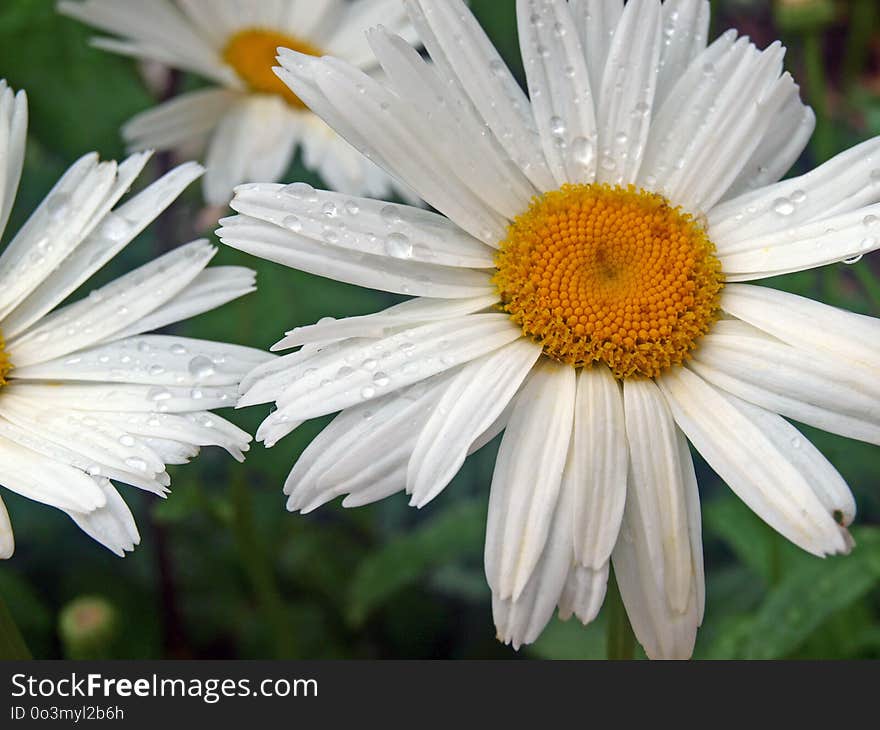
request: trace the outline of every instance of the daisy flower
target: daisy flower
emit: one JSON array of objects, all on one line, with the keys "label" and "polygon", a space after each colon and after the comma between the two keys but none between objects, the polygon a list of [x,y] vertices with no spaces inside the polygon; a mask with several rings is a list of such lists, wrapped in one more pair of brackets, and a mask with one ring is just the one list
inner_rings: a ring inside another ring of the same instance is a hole
[{"label": "daisy flower", "polygon": [[[58,306],[129,243],[203,171],[196,163],[183,164],[117,206],[150,158],[149,153],[137,153],[121,163],[99,161],[95,153],[75,161],[4,249],[0,258],[0,485],[21,495],[63,510],[89,535],[120,556],[140,541],[133,517],[112,482],[123,482],[164,497],[171,482],[164,466],[187,462],[205,445],[221,446],[240,461],[251,439],[247,433],[208,411],[234,404],[241,375],[268,358],[264,353],[236,345],[145,333],[202,313],[253,290],[254,272],[242,267],[205,268],[216,250],[204,240],[184,245],[69,304]],[[17,189],[25,150],[27,107],[24,92],[15,93],[0,81],[0,234],[5,228]],[[0,500],[0,558],[10,558],[15,546],[8,513]]]},{"label": "daisy flower", "polygon": [[[201,76],[210,86],[182,94],[132,118],[121,131],[133,149],[186,149],[188,157],[206,146],[204,197],[211,205],[226,205],[235,185],[248,180],[280,180],[301,145],[305,167],[318,173],[328,187],[348,193],[383,196],[391,194],[391,179],[336,134],[301,101],[272,71],[278,45],[311,55],[330,53],[366,70],[376,67],[364,36],[365,29],[378,22],[405,33],[405,14],[399,0],[358,0],[344,3],[333,0],[62,0],[59,11],[118,37],[94,39],[95,46],[117,53],[156,62]],[[412,198],[411,191],[398,189],[407,198]]]},{"label": "daisy flower", "polygon": [[880,322],[749,282],[857,257],[880,246],[880,138],[866,142],[801,177],[778,182],[804,148],[815,124],[774,43],[763,51],[730,30],[707,46],[709,4],[701,0],[522,0],[517,3],[519,38],[529,88],[526,96],[462,1],[409,0],[407,8],[433,63],[381,26],[367,38],[388,79],[381,83],[341,60],[281,51],[279,76],[321,116],[367,155],[413,187],[438,213],[294,186],[256,184],[240,186],[219,235],[232,247],[315,274],[413,297],[382,312],[294,329],[275,348],[302,348],[259,367],[243,380],[241,406],[273,401],[278,405],[257,434],[270,446],[305,419],[342,411],[304,452],[285,485],[290,509],[306,512],[343,493],[345,505],[360,505],[403,490],[419,508],[441,493],[468,455],[504,429],[490,490],[484,564],[499,638],[517,647],[536,639],[554,611],[589,622],[598,613],[612,564],[633,629],[649,657],[688,657],[704,612],[704,592],[699,497],[688,441],[746,504],[781,534],[816,556],[848,551],[855,504],[840,474],[787,418],[870,443],[880,443]]}]

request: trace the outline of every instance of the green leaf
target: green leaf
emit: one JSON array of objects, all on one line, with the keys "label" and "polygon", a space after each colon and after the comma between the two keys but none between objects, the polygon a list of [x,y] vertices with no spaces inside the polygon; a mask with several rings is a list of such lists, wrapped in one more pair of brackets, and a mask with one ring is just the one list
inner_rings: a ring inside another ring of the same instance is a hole
[{"label": "green leaf", "polygon": [[414,584],[432,570],[462,558],[480,555],[485,530],[486,507],[484,502],[468,501],[456,504],[416,529],[390,542],[378,551],[367,557],[358,567],[351,585],[348,618],[354,625],[362,624],[371,612],[404,587]]},{"label": "green leaf", "polygon": [[844,609],[864,596],[880,582],[880,528],[862,528],[853,532],[858,546],[849,556],[830,557],[824,560],[814,559],[798,565],[785,576],[778,586],[771,591],[754,620],[745,649],[746,658],[767,659],[783,657],[794,651],[821,625],[836,612]]}]

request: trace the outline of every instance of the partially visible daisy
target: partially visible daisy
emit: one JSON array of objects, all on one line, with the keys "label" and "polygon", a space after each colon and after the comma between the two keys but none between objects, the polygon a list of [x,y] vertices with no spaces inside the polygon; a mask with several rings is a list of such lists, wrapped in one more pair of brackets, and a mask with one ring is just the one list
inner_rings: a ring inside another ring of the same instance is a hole
[{"label": "partially visible daisy", "polygon": [[[133,149],[173,149],[185,146],[189,154],[206,145],[204,195],[211,205],[226,205],[236,184],[252,180],[275,181],[282,177],[300,145],[305,166],[319,174],[327,187],[353,194],[385,196],[392,192],[392,180],[329,128],[272,71],[279,45],[312,55],[332,54],[366,70],[376,67],[363,33],[368,27],[380,22],[399,32],[406,32],[405,13],[399,0],[356,0],[352,2],[313,0],[61,0],[58,10],[120,38],[96,38],[94,44],[107,50],[163,64],[201,76],[209,82],[209,87],[180,95],[132,118],[121,131]],[[408,190],[400,190],[407,197],[412,197]]]},{"label": "partially visible daisy", "polygon": [[[99,161],[96,154],[87,154],[72,165],[0,254],[0,486],[66,512],[86,533],[120,556],[140,541],[133,517],[112,483],[121,482],[164,496],[170,483],[165,464],[182,464],[196,455],[200,446],[219,445],[240,461],[251,437],[210,410],[233,405],[242,374],[271,357],[256,350],[223,343],[147,333],[214,308],[255,289],[253,271],[239,267],[205,268],[217,250],[203,240],[184,245],[71,303],[57,307],[130,242],[203,171],[194,163],[183,164],[117,206],[150,158],[149,153],[137,153],[121,163]],[[25,93],[13,94],[4,81],[0,83],[0,235],[5,227],[15,196],[24,157],[27,110]],[[7,510],[0,499],[0,558],[11,557],[15,545]]]},{"label": "partially visible daisy", "polygon": [[704,612],[704,579],[698,490],[688,440],[757,515],[801,548],[819,556],[848,551],[856,504],[839,472],[785,417],[853,438],[880,444],[880,321],[746,282],[850,259],[880,248],[880,138],[866,142],[801,177],[777,183],[803,150],[815,124],[774,43],[763,52],[731,30],[706,47],[710,5],[702,0],[580,0],[522,0],[517,3],[519,35],[530,94],[525,95],[467,8],[460,0],[408,0],[407,8],[433,63],[382,27],[367,36],[388,80],[380,83],[343,61],[282,51],[280,76],[329,124],[414,189],[442,214],[300,187],[259,184],[240,186],[219,235],[226,244],[298,269],[414,298],[379,313],[293,329],[274,349],[303,348],[259,367],[242,381],[242,404],[277,403],[257,435],[270,446],[307,419],[342,411],[303,453],[285,484],[290,509],[306,512],[340,495],[352,507],[404,490],[420,508],[440,494],[469,455],[504,429],[491,486],[484,560],[498,636],[516,647],[536,639],[558,606],[561,616],[593,620],[603,601],[611,564],[636,635],[650,657],[688,657]]}]

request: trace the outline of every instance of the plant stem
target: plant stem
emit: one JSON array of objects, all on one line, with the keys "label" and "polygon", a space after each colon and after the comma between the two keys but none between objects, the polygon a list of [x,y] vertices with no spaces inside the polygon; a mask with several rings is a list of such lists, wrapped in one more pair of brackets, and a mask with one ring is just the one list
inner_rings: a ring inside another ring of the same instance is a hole
[{"label": "plant stem", "polygon": [[843,66],[843,87],[847,92],[852,88],[860,72],[864,69],[874,28],[878,19],[877,15],[876,0],[854,0],[851,6],[849,22],[849,29]]},{"label": "plant stem", "polygon": [[266,551],[259,538],[254,518],[251,498],[249,489],[242,476],[236,476],[231,481],[232,499],[234,514],[234,525],[241,561],[266,620],[271,627],[275,640],[275,650],[278,658],[293,658],[296,654],[295,641],[285,609],[285,605]]},{"label": "plant stem", "polygon": [[834,131],[829,114],[829,92],[822,51],[822,37],[819,31],[812,30],[805,33],[803,37],[803,46],[804,60],[810,101],[816,114],[816,127],[811,144],[816,163],[821,163],[829,159],[833,156],[835,149]]},{"label": "plant stem", "polygon": [[0,596],[0,660],[27,660],[33,658],[2,596]]},{"label": "plant stem", "polygon": [[607,634],[607,646],[606,653],[607,659],[620,660],[632,659],[634,655],[635,637],[622,601],[615,577],[609,575],[608,588],[605,604],[608,611]]}]

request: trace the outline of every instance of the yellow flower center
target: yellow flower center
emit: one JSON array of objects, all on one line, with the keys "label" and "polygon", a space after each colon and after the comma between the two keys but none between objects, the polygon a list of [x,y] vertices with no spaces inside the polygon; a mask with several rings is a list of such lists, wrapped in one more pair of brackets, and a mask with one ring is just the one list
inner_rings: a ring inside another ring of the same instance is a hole
[{"label": "yellow flower center", "polygon": [[5,341],[1,330],[0,332],[0,387],[6,385],[7,381],[6,377],[12,369],[12,365],[5,349]]},{"label": "yellow flower center", "polygon": [[666,369],[688,359],[698,340],[717,318],[723,278],[714,247],[700,224],[660,195],[631,187],[625,188],[596,184],[569,185],[535,198],[528,209],[512,222],[496,256],[497,272],[493,280],[499,291],[503,308],[530,338],[541,344],[545,355],[578,368],[603,361],[617,378],[657,376]]},{"label": "yellow flower center", "polygon": [[291,105],[297,108],[307,107],[272,70],[276,64],[277,47],[285,47],[298,52],[314,56],[322,55],[321,50],[306,41],[275,31],[257,28],[252,28],[240,31],[231,37],[223,51],[223,58],[236,72],[242,81],[254,92],[280,95]]}]

